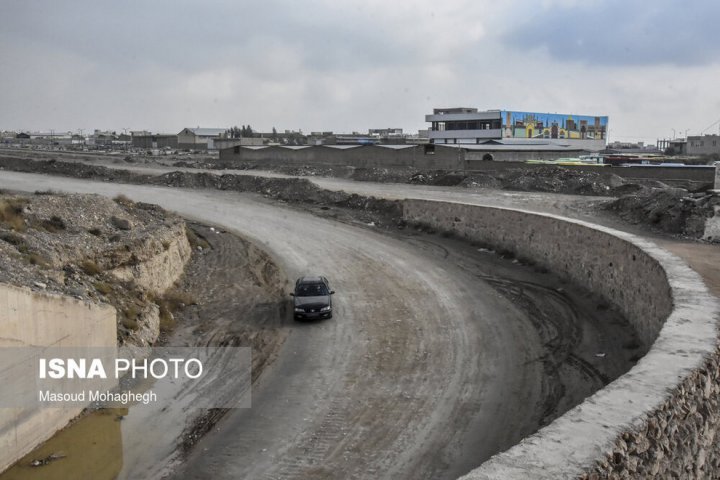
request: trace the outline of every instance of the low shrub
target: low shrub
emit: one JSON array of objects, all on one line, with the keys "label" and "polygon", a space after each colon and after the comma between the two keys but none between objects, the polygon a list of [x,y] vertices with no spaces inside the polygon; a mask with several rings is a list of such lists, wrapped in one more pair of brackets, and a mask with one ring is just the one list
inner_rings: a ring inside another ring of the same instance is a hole
[{"label": "low shrub", "polygon": [[4,199],[0,201],[0,221],[13,230],[18,231],[24,231],[26,227],[24,218],[22,214],[24,202],[17,199]]},{"label": "low shrub", "polygon": [[97,275],[102,272],[102,269],[98,266],[96,262],[90,259],[87,259],[81,262],[80,267],[86,274],[91,275]]}]

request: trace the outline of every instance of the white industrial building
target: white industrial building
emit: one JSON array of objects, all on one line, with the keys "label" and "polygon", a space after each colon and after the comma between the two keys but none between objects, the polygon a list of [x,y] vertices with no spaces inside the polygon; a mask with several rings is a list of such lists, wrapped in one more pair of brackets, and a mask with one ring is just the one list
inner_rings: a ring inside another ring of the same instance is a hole
[{"label": "white industrial building", "polygon": [[429,135],[430,143],[439,144],[452,144],[499,145],[501,150],[503,145],[513,148],[520,146],[533,146],[574,147],[589,151],[599,151],[606,148],[608,117],[582,115],[496,110],[479,111],[475,108],[461,107],[459,108],[437,108],[425,118],[430,125]]}]

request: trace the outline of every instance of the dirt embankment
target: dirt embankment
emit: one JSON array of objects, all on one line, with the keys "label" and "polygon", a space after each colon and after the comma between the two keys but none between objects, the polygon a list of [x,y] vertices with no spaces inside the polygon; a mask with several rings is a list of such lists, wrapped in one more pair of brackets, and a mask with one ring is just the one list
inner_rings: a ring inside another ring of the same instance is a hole
[{"label": "dirt embankment", "polygon": [[[256,380],[267,366],[274,361],[287,337],[289,330],[285,323],[288,305],[286,293],[289,283],[284,273],[268,254],[243,238],[219,228],[191,222],[190,227],[203,250],[194,256],[177,288],[193,299],[193,304],[177,312],[174,318],[176,328],[162,338],[163,344],[181,346],[239,346],[252,348],[252,382]],[[188,420],[186,428],[178,441],[181,454],[187,454],[201,438],[227,413],[227,409],[210,409]]]},{"label": "dirt embankment", "polygon": [[322,189],[307,179],[299,178],[272,178],[246,175],[195,173],[177,171],[159,175],[143,174],[132,171],[78,163],[49,160],[36,161],[17,157],[1,157],[0,167],[15,171],[50,174],[114,182],[158,185],[187,188],[207,188],[256,193],[281,201],[312,205],[327,205],[348,208],[361,212],[360,217],[375,218],[367,221],[398,221],[402,215],[402,207],[400,202]]},{"label": "dirt embankment", "polygon": [[[698,190],[671,187],[657,180],[628,180],[607,171],[587,172],[552,166],[529,170],[520,168],[490,173],[477,173],[438,171],[419,171],[409,168],[290,167],[273,168],[278,172],[293,175],[312,176],[316,175],[348,178],[359,181],[405,183],[438,186],[455,186],[472,189],[483,188],[568,194],[619,197],[603,207],[628,222],[647,226],[654,230],[695,239],[704,238],[706,220],[715,215],[715,206],[720,205],[720,198],[707,191],[710,185],[701,185]],[[321,203],[316,200],[309,203]]]},{"label": "dirt embankment", "polygon": [[[533,191],[582,195],[593,195],[616,196],[638,191],[648,187],[663,188],[667,186],[658,181],[629,181],[608,171],[598,168],[597,172],[574,170],[557,166],[545,166],[531,169],[521,168],[513,168],[501,171],[483,172],[448,171],[444,170],[420,170],[410,167],[365,168],[343,167],[285,166],[287,167],[272,167],[273,171],[289,175],[302,176],[328,176],[363,181],[387,183],[400,183],[439,186],[457,186],[467,188],[490,188],[523,191]],[[239,169],[255,169],[257,165],[239,165]]]},{"label": "dirt embankment", "polygon": [[96,195],[61,195],[38,191],[35,195],[0,195],[0,281],[75,297],[90,302],[108,303],[116,307],[119,344],[147,345],[156,341],[164,311],[159,299],[180,274],[190,254],[190,248],[185,237],[185,224],[181,218],[153,205],[133,202],[123,197],[112,200]]},{"label": "dirt embankment", "polygon": [[[714,215],[714,206],[719,203],[717,198],[706,191],[706,186],[697,191],[671,187],[656,180],[629,181],[607,171],[586,172],[551,166],[537,168],[532,170],[518,169],[490,173],[472,173],[437,171],[419,171],[408,168],[379,168],[311,167],[275,167],[278,172],[309,177],[317,175],[343,177],[361,181],[389,182],[472,188],[485,188],[618,197],[603,208],[628,222],[647,226],[654,230],[695,239],[703,237],[706,219]],[[0,168],[36,173],[38,172],[116,182],[162,185],[187,188],[209,188],[258,193],[277,200],[313,206],[321,205],[351,209],[357,213],[357,222],[396,225],[400,222],[402,206],[399,202],[335,191],[324,190],[305,178],[274,178],[246,175],[177,172],[155,175],[80,163],[51,160],[36,161],[18,157],[0,157]],[[244,165],[248,169],[256,168],[251,165]]]}]

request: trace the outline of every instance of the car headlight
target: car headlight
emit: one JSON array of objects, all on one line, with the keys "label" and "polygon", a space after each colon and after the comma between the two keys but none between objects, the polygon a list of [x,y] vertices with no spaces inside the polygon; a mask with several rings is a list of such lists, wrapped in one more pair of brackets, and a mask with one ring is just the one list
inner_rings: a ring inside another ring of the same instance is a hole
[{"label": "car headlight", "polygon": [[294,310],[295,312],[299,312],[304,313],[304,309],[299,307],[295,307]]},{"label": "car headlight", "polygon": [[321,312],[329,311],[333,308],[330,306],[325,306],[320,309]]}]

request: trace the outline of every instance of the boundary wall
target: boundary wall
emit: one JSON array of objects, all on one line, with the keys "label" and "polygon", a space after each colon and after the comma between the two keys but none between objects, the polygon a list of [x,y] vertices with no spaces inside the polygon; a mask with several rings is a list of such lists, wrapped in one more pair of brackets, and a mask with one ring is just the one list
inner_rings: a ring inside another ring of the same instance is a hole
[{"label": "boundary wall", "polygon": [[351,166],[363,168],[404,167],[412,167],[420,169],[441,169],[456,170],[464,168],[465,158],[464,150],[450,147],[434,146],[431,154],[426,153],[426,146],[422,145],[375,146],[371,145],[356,145],[354,146],[322,146],[282,147],[278,146],[254,147],[238,146],[220,150],[219,159],[220,164],[230,166],[245,163],[255,163],[259,166],[315,165],[320,166]]},{"label": "boundary wall", "polygon": [[[66,296],[34,291],[29,288],[0,284],[0,348],[8,348],[29,346],[76,347],[117,347],[116,311],[112,306],[91,304]],[[71,408],[0,408],[0,471],[4,470],[63,427],[83,411],[83,407]]]},{"label": "boundary wall", "polygon": [[[577,155],[584,152],[555,150],[485,150],[457,148],[435,144],[431,154],[426,153],[426,145],[373,146],[369,145],[350,146],[260,147],[237,146],[220,150],[219,164],[228,167],[251,164],[259,168],[285,166],[335,166],[361,168],[415,168],[421,170],[452,170],[470,172],[501,172],[508,169],[522,168],[528,170],[548,167],[544,164],[528,164],[523,162],[530,159],[548,160]],[[640,166],[618,167],[605,167],[574,165],[563,165],[565,169],[597,173],[611,173],[626,179],[651,179],[671,183],[690,181],[713,184],[716,173],[712,168],[685,167],[646,167]],[[482,160],[489,155],[494,161]]]},{"label": "boundary wall", "polygon": [[628,372],[550,424],[506,451],[498,454],[462,478],[466,480],[493,479],[634,478],[685,478],[714,477],[720,467],[720,399],[720,351],[718,347],[718,324],[720,304],[708,291],[699,276],[676,257],[647,241],[623,232],[557,216],[512,209],[423,200],[404,200],[403,217],[408,222],[419,223],[497,248],[511,250],[517,257],[531,259],[562,276],[600,294],[618,306],[635,328],[648,353]]}]

